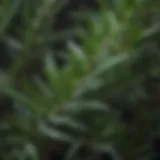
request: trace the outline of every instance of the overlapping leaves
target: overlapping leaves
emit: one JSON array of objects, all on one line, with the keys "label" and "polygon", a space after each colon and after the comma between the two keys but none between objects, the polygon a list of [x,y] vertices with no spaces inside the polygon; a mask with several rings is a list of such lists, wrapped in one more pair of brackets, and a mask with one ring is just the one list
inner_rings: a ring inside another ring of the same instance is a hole
[{"label": "overlapping leaves", "polygon": [[[13,132],[9,141],[7,141],[8,137],[4,137],[5,142],[3,143],[14,148],[13,152],[10,153],[11,157],[15,155],[20,159],[25,159],[30,155],[34,160],[38,159],[36,144],[40,141],[44,142],[46,137],[55,140],[73,143],[87,141],[88,143],[99,147],[103,144],[117,144],[121,135],[123,135],[123,128],[117,114],[112,107],[105,102],[111,96],[115,96],[118,91],[120,93],[134,83],[139,84],[145,79],[145,75],[133,72],[132,65],[136,62],[141,63],[138,58],[142,55],[137,48],[136,42],[142,38],[144,29],[140,27],[140,24],[134,25],[135,21],[131,23],[135,9],[136,4],[140,4],[137,0],[133,6],[125,3],[123,5],[117,2],[117,12],[122,14],[117,15],[115,11],[108,10],[104,8],[97,14],[91,14],[88,29],[82,32],[83,45],[81,46],[72,42],[68,42],[68,53],[67,64],[64,69],[59,69],[50,53],[50,46],[38,42],[46,41],[51,37],[47,34],[45,38],[45,27],[45,23],[48,19],[47,25],[50,24],[50,19],[46,17],[46,13],[50,12],[46,6],[51,7],[52,1],[45,2],[40,8],[45,8],[44,12],[39,12],[37,19],[35,19],[37,23],[33,27],[28,20],[31,12],[27,12],[27,7],[25,16],[26,23],[28,22],[29,27],[23,37],[25,42],[23,47],[22,58],[16,60],[15,64],[29,54],[37,54],[40,49],[45,52],[44,72],[45,78],[43,79],[37,76],[28,79],[24,79],[24,86],[18,91],[14,85],[2,89],[6,94],[13,98],[15,103],[14,105],[16,112],[6,126],[8,127],[3,127],[1,133],[6,130],[9,133]],[[76,151],[71,150],[67,156],[71,159]],[[16,75],[17,67],[15,67],[14,74]],[[48,50],[42,48],[48,47]],[[20,139],[17,140],[17,134]],[[21,144],[17,147],[18,142]],[[25,55],[23,58],[23,52]]]}]

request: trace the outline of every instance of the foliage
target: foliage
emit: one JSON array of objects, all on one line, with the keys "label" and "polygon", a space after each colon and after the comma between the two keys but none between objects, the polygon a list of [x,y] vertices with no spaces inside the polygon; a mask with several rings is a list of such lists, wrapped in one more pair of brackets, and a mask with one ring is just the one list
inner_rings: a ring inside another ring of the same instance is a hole
[{"label": "foliage", "polygon": [[[65,0],[58,1],[52,0],[16,0],[12,1],[8,0],[2,0],[0,6],[1,17],[0,20],[0,37],[6,49],[5,53],[11,57],[11,62],[7,69],[2,69],[0,75],[0,88],[2,100],[7,96],[12,100],[12,105],[1,105],[2,109],[7,107],[6,114],[2,113],[0,128],[0,159],[8,160],[10,159],[31,160],[47,159],[47,146],[51,148],[61,143],[69,145],[64,160],[81,159],[78,155],[79,151],[82,146],[86,146],[91,150],[89,156],[83,159],[98,159],[99,152],[110,154],[115,160],[122,159],[146,159],[150,160],[157,156],[152,149],[152,142],[159,134],[160,130],[160,120],[157,114],[159,113],[159,89],[153,89],[155,84],[157,88],[160,82],[154,81],[160,74],[159,57],[159,22],[158,18],[160,5],[158,1],[143,0],[130,3],[126,0],[121,1],[115,0],[112,6],[107,7],[107,2],[101,1],[99,5],[99,9],[95,12],[85,12],[86,20],[83,26],[79,25],[76,29],[75,37],[80,40],[80,44],[73,39],[67,38],[67,48],[62,55],[66,61],[60,69],[55,58],[62,53],[55,52],[54,48],[56,41],[61,35],[54,30],[54,23],[58,14],[62,12],[65,4],[70,3]],[[38,72],[29,73],[36,68],[39,63],[43,64],[42,69],[38,67]],[[15,22],[14,17],[19,21]]]}]

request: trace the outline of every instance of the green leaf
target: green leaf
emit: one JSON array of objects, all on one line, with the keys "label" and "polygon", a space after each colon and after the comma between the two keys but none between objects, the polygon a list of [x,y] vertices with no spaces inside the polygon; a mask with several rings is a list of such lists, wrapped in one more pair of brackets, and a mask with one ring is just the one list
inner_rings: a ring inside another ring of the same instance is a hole
[{"label": "green leaf", "polygon": [[69,116],[50,116],[49,119],[49,121],[53,124],[57,126],[66,126],[70,128],[82,131],[86,131],[86,126],[85,126],[76,120],[76,119],[68,117]]},{"label": "green leaf", "polygon": [[70,135],[66,134],[59,130],[55,128],[52,128],[48,126],[45,124],[41,123],[39,126],[39,132],[43,135],[52,139],[52,140],[65,141],[69,142],[73,141],[73,139]]},{"label": "green leaf", "polygon": [[97,100],[78,100],[74,101],[74,100],[70,102],[70,103],[65,106],[64,111],[77,112],[88,110],[90,111],[94,111],[99,112],[97,111],[104,112],[108,113],[109,111],[109,107],[105,104]]}]

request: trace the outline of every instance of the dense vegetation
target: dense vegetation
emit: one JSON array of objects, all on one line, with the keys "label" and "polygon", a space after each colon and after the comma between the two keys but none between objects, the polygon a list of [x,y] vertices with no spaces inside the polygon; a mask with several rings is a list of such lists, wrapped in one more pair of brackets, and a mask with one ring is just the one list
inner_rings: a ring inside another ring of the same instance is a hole
[{"label": "dense vegetation", "polygon": [[0,120],[0,160],[105,160],[160,160],[160,58],[160,1],[142,0],[126,1],[128,0],[91,0],[8,0],[0,0],[0,7]]}]

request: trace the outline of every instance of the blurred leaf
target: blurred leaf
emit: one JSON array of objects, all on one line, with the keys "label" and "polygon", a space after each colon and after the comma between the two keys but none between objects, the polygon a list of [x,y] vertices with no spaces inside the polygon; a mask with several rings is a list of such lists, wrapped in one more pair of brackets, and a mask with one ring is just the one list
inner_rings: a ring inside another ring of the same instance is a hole
[{"label": "blurred leaf", "polygon": [[53,122],[51,123],[55,125],[58,126],[56,125],[61,126],[66,126],[70,128],[75,129],[86,131],[86,127],[75,119],[74,118],[70,118],[66,116],[50,116],[49,119],[50,122]]},{"label": "blurred leaf", "polygon": [[46,125],[42,123],[43,124],[40,124],[39,128],[39,132],[45,136],[46,136],[52,139],[53,140],[64,141],[71,142],[73,140],[71,136],[66,134],[55,128],[50,128],[52,127],[46,126]]},{"label": "blurred leaf", "polygon": [[102,102],[94,100],[75,100],[77,101],[72,101],[63,108],[65,112],[65,109],[67,112],[68,110],[71,112],[78,112],[88,110],[94,111],[99,112],[97,111],[104,112],[108,113],[109,111],[109,107],[105,104],[102,103]]},{"label": "blurred leaf", "polygon": [[6,0],[4,1],[3,1],[2,5],[3,9],[2,7],[4,14],[3,12],[3,16],[1,16],[1,20],[0,33],[0,37],[4,35],[4,34],[8,28],[8,26],[9,26],[12,19],[19,9],[20,6],[23,1],[24,0],[17,0],[9,1],[11,0]]}]

